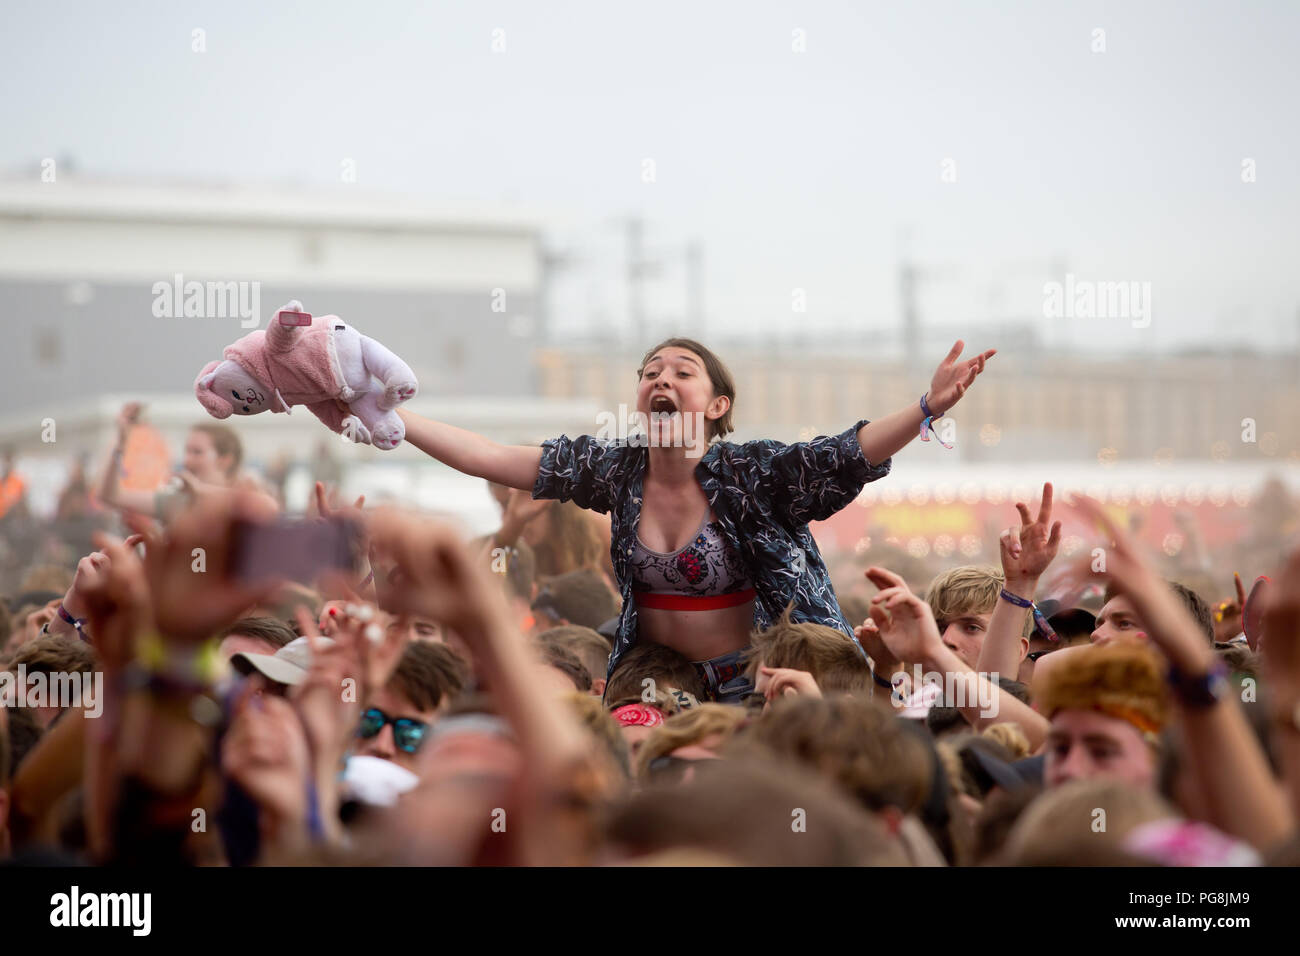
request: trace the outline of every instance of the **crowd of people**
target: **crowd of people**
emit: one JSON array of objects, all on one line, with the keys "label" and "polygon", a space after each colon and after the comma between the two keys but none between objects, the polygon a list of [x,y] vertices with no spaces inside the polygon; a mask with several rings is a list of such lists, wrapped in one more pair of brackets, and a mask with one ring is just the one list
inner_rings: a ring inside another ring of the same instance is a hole
[{"label": "crowd of people", "polygon": [[[50,523],[30,518],[11,459],[0,478],[0,857],[10,862],[166,865],[1274,865],[1300,862],[1300,551],[1279,547],[1254,568],[1207,560],[1217,583],[1237,581],[1231,595],[1169,579],[1132,528],[1095,500],[1044,485],[1036,501],[1016,503],[996,544],[998,561],[923,572],[867,554],[824,558],[810,530],[890,474],[892,457],[955,407],[995,355],[964,359],[958,342],[916,404],[807,442],[729,441],[738,396],[727,366],[701,343],[675,337],[647,351],[637,374],[636,406],[648,427],[638,441],[559,437],[537,446],[511,446],[401,410],[409,443],[486,484],[502,510],[499,530],[474,540],[418,511],[344,500],[324,481],[300,522],[345,535],[351,556],[306,580],[248,571],[250,528],[287,529],[282,483],[246,468],[237,428],[205,422],[189,432],[179,478],[149,493],[120,486],[122,455],[142,408],[127,405],[103,471],[78,464]],[[1067,507],[1093,528],[1104,562],[1061,555],[1061,515]],[[691,450],[686,417],[699,415],[708,444]],[[1248,602],[1245,584],[1262,574],[1269,580]]]}]

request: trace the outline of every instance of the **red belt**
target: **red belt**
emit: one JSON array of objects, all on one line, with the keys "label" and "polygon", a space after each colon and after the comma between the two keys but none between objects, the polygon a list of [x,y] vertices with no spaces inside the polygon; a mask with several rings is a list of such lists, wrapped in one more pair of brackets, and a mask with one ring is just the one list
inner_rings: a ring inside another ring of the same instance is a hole
[{"label": "red belt", "polygon": [[636,603],[641,607],[656,609],[697,611],[720,609],[742,605],[754,599],[757,594],[752,587],[731,593],[714,596],[696,596],[647,592],[634,592]]}]

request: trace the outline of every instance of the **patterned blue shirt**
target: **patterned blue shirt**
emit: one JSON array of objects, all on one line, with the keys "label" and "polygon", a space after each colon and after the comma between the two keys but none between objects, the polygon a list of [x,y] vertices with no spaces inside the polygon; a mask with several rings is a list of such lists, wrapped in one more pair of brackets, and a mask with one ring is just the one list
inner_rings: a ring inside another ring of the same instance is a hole
[{"label": "patterned blue shirt", "polygon": [[[766,629],[793,603],[791,620],[827,625],[854,636],[839,606],[825,565],[807,523],[828,518],[855,500],[865,484],[889,474],[891,458],[878,465],[867,462],[856,435],[865,420],[838,434],[789,445],[765,438],[740,444],[722,441],[712,443],[695,467],[695,474],[728,543],[745,562],[757,593],[754,605],[754,628]],[[623,603],[608,669],[609,674],[637,639],[637,612],[629,563],[636,541],[649,448],[626,440],[608,441],[586,435],[573,439],[564,436],[544,442],[533,499],[573,500],[579,506],[611,515],[611,557]]]}]

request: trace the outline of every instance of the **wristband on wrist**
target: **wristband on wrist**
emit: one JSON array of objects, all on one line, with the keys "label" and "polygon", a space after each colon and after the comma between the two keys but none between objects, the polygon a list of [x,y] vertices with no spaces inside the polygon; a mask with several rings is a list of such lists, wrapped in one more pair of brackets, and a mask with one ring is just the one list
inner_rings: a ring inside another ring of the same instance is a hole
[{"label": "wristband on wrist", "polygon": [[1035,624],[1035,630],[1043,637],[1050,641],[1055,642],[1059,641],[1059,637],[1034,602],[1030,599],[1023,598],[1010,592],[1005,587],[1000,590],[1000,598],[1014,605],[1031,611]]},{"label": "wristband on wrist", "polygon": [[57,611],[59,618],[74,628],[84,643],[90,643],[90,637],[84,629],[86,619],[79,619],[74,617],[69,613],[61,602],[58,606]]},{"label": "wristband on wrist", "polygon": [[1204,710],[1224,699],[1230,689],[1227,677],[1227,666],[1221,661],[1217,661],[1206,673],[1195,675],[1187,675],[1172,664],[1169,670],[1169,681],[1175,696],[1182,705],[1190,709]]},{"label": "wristband on wrist", "polygon": [[876,684],[881,687],[892,691],[893,685],[890,680],[882,676],[874,670],[872,672],[873,679]]},{"label": "wristband on wrist", "polygon": [[932,423],[935,418],[942,418],[943,414],[937,415],[931,410],[927,400],[928,393],[921,395],[920,406],[924,417],[920,427],[920,437],[923,442],[930,442],[929,434],[934,434],[935,440],[947,449],[952,449],[953,445],[943,441],[934,430]]},{"label": "wristband on wrist", "polygon": [[162,678],[168,683],[180,686],[191,686],[205,691],[214,683],[218,673],[217,646],[216,641],[208,641],[195,647],[177,647],[169,645],[155,632],[143,636],[139,643],[137,662],[139,669]]},{"label": "wristband on wrist", "polygon": [[314,780],[308,779],[306,786],[307,810],[307,822],[308,835],[314,843],[324,842],[325,833],[321,815],[318,789]]}]

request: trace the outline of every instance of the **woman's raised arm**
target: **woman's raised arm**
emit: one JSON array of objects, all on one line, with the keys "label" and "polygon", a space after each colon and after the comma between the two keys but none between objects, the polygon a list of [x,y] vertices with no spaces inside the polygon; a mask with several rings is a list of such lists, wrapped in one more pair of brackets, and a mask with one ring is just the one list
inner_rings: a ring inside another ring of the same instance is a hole
[{"label": "woman's raised arm", "polygon": [[[958,361],[965,344],[959,339],[937,369],[926,395],[929,408],[935,418],[941,418],[959,401],[997,350],[990,349],[964,361]],[[857,438],[867,460],[873,463],[879,463],[893,456],[919,435],[920,427],[926,416],[919,402],[910,404],[903,409],[864,425],[858,431]]]},{"label": "woman's raised arm", "polygon": [[406,427],[406,440],[428,455],[466,474],[496,482],[509,487],[532,492],[536,484],[542,451],[540,447],[501,444],[476,433],[417,415],[405,409],[397,409]]},{"label": "woman's raised arm", "polygon": [[155,493],[134,489],[124,489],[120,487],[120,470],[129,431],[137,421],[143,406],[137,402],[129,402],[122,407],[116,420],[117,439],[98,487],[98,496],[101,502],[111,507],[134,512],[152,517],[157,517]]}]

